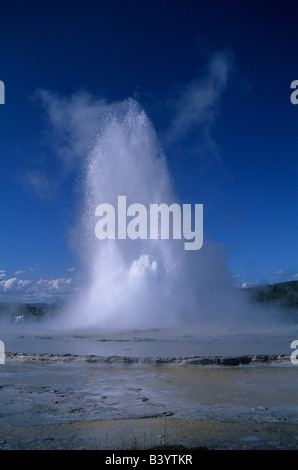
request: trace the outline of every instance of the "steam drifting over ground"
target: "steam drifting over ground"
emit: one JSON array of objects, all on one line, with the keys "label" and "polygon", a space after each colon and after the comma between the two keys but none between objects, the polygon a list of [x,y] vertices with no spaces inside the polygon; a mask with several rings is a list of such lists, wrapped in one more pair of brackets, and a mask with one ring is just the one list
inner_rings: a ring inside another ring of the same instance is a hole
[{"label": "steam drifting over ground", "polygon": [[[38,169],[24,171],[24,183],[26,190],[39,194],[42,186],[42,197],[52,197],[70,174],[81,173],[78,194],[80,215],[78,222],[72,231],[72,242],[76,247],[83,266],[83,273],[77,281],[78,288],[67,304],[56,316],[53,321],[56,327],[68,330],[93,327],[104,328],[197,327],[213,326],[217,328],[267,325],[278,319],[275,312],[248,302],[245,295],[234,287],[233,279],[227,268],[227,259],[223,248],[208,239],[208,234],[204,233],[203,247],[199,250],[187,252],[183,248],[183,240],[140,240],[97,240],[95,233],[96,220],[95,209],[99,204],[110,204],[116,208],[118,196],[126,196],[127,206],[136,203],[148,208],[150,204],[184,204],[175,193],[175,184],[170,175],[161,142],[150,120],[138,102],[134,98],[118,102],[109,102],[104,98],[97,99],[85,92],[77,92],[68,98],[40,89],[32,97],[42,105],[51,131],[51,142],[56,160],[56,171],[52,181]],[[191,145],[199,147],[200,160],[205,159],[205,165],[220,159],[212,133],[212,128],[219,112],[221,100],[234,70],[234,57],[229,51],[218,51],[211,56],[202,76],[196,77],[187,84],[176,89],[176,93],[170,100],[170,116],[167,129],[160,132],[164,143],[172,148],[192,135]],[[208,205],[208,201],[196,200],[191,204],[199,204]],[[73,288],[73,282],[69,278],[63,285]]]},{"label": "steam drifting over ground", "polygon": [[[226,267],[226,257],[221,247],[204,238],[203,249],[188,252],[184,250],[182,240],[153,240],[149,239],[141,240],[98,240],[95,235],[95,209],[98,204],[107,203],[116,207],[118,195],[126,195],[127,205],[138,203],[148,207],[154,203],[161,204],[184,203],[177,198],[167,167],[166,160],[154,129],[145,112],[135,100],[131,99],[106,108],[106,112],[102,114],[97,136],[94,147],[87,157],[81,184],[82,205],[80,219],[77,229],[79,236],[79,252],[85,267],[85,277],[78,294],[73,297],[56,319],[60,327],[70,329],[94,327],[105,328],[132,328],[212,326],[223,328],[228,327],[238,328],[244,325],[253,325],[267,319],[262,309],[250,305],[241,292],[235,290],[232,278]],[[267,321],[273,321],[272,311]],[[200,204],[205,201],[193,201]]]}]

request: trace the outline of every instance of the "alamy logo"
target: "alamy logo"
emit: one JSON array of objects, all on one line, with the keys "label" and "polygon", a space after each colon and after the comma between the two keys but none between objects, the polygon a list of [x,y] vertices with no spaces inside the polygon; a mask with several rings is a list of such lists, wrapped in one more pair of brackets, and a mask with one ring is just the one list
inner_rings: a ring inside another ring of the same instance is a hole
[{"label": "alamy logo", "polygon": [[194,211],[194,223],[192,223],[192,211],[191,204],[183,204],[182,211],[179,204],[174,203],[169,206],[166,204],[150,204],[148,218],[147,209],[143,204],[136,203],[132,204],[127,207],[126,196],[118,196],[118,206],[116,212],[113,205],[107,203],[98,205],[95,211],[95,216],[100,218],[95,227],[95,231],[96,237],[100,240],[107,239],[123,239],[130,238],[131,240],[142,239],[169,239],[170,235],[174,239],[181,239],[183,234],[184,239],[188,241],[184,243],[184,250],[197,250],[201,248],[203,244],[203,204],[195,204]]},{"label": "alamy logo", "polygon": [[[294,365],[298,365],[298,349],[295,349],[291,354],[290,359],[292,364]],[[298,340],[295,340],[291,342],[291,349],[297,348],[298,346]]]},{"label": "alamy logo", "polygon": [[0,80],[0,104],[5,104],[5,86],[3,82],[3,81]]},{"label": "alamy logo", "polygon": [[298,104],[298,80],[293,80],[291,84],[291,89],[295,89],[296,90],[292,92],[290,97],[292,105],[293,104]]},{"label": "alamy logo", "polygon": [[4,342],[0,340],[0,364],[4,364],[5,362],[5,349]]}]

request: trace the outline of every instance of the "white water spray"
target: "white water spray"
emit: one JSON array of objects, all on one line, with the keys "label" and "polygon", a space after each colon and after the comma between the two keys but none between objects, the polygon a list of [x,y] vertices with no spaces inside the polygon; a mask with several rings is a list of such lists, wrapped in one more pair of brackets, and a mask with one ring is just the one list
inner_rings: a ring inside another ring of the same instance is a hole
[{"label": "white water spray", "polygon": [[220,248],[205,240],[201,250],[185,252],[182,240],[141,239],[131,240],[99,240],[95,235],[95,210],[98,205],[104,203],[116,206],[118,195],[125,195],[128,205],[136,202],[145,205],[165,203],[169,205],[177,201],[164,157],[154,130],[147,116],[136,101],[128,100],[113,108],[105,117],[93,149],[87,160],[82,187],[84,203],[78,230],[80,234],[80,250],[86,270],[86,277],[78,295],[67,305],[65,319],[69,328],[93,327],[106,328],[134,328],[167,327],[214,324],[223,326],[241,318],[244,298],[235,292],[231,278],[225,266],[226,259]]}]

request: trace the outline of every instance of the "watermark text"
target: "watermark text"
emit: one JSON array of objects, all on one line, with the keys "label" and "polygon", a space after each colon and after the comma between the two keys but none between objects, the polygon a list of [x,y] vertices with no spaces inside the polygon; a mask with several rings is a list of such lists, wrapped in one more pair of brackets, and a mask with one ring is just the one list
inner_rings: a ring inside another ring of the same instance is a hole
[{"label": "watermark text", "polygon": [[295,89],[296,90],[292,92],[290,98],[292,104],[298,104],[298,80],[293,80],[291,84],[291,89]]},{"label": "watermark text", "polygon": [[297,348],[291,353],[290,359],[292,364],[294,365],[298,365],[298,340],[295,340],[291,342],[291,349]]},{"label": "watermark text", "polygon": [[118,196],[118,205],[116,211],[113,205],[105,203],[97,206],[95,210],[95,216],[100,218],[95,227],[95,231],[96,237],[100,240],[117,238],[122,240],[128,238],[132,240],[141,239],[149,239],[153,240],[160,239],[182,239],[186,240],[184,244],[184,250],[199,250],[203,244],[203,204],[195,204],[193,211],[191,204],[182,204],[182,210],[180,205],[176,203],[170,205],[164,204],[150,204],[148,215],[147,208],[142,204],[136,203],[132,204],[127,207],[126,196]]},{"label": "watermark text", "polygon": [[135,468],[140,464],[145,463],[151,465],[193,465],[193,456],[190,454],[162,454],[145,453],[135,456],[125,456],[114,454],[111,456],[107,456],[104,461],[105,465],[129,465]]},{"label": "watermark text", "polygon": [[0,104],[5,104],[5,87],[4,82],[0,80]]},{"label": "watermark text", "polygon": [[0,340],[0,364],[5,364],[5,347],[4,342]]}]

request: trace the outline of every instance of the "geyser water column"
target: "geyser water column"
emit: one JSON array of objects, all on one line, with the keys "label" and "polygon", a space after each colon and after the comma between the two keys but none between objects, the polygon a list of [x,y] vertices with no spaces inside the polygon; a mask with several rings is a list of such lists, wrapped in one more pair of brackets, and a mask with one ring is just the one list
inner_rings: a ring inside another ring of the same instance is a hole
[{"label": "geyser water column", "polygon": [[86,282],[72,309],[72,317],[75,324],[124,327],[149,327],[158,323],[169,326],[175,318],[172,302],[172,289],[179,270],[179,248],[183,251],[180,243],[176,240],[174,246],[170,240],[132,239],[98,240],[95,235],[95,227],[96,223],[95,210],[98,204],[106,203],[116,207],[119,195],[126,195],[127,204],[140,203],[147,207],[154,203],[173,203],[175,199],[164,156],[154,130],[148,118],[135,100],[127,100],[106,113],[92,152],[88,156],[82,187],[84,194],[84,201],[79,231],[82,235],[80,249],[86,269]]},{"label": "geyser water column", "polygon": [[86,166],[82,180],[83,202],[80,223],[77,229],[80,237],[79,249],[85,268],[85,276],[79,292],[67,306],[67,328],[97,327],[102,328],[137,328],[186,326],[214,321],[224,325],[234,311],[239,319],[241,307],[237,305],[231,278],[227,272],[225,264],[225,255],[215,245],[204,240],[203,249],[185,252],[183,240],[163,239],[98,239],[95,234],[96,219],[95,212],[98,205],[104,203],[117,207],[118,195],[126,195],[127,205],[138,203],[147,207],[151,204],[171,204],[177,201],[161,147],[150,121],[138,103],[131,99],[110,107],[102,120],[94,147],[86,161]]}]

